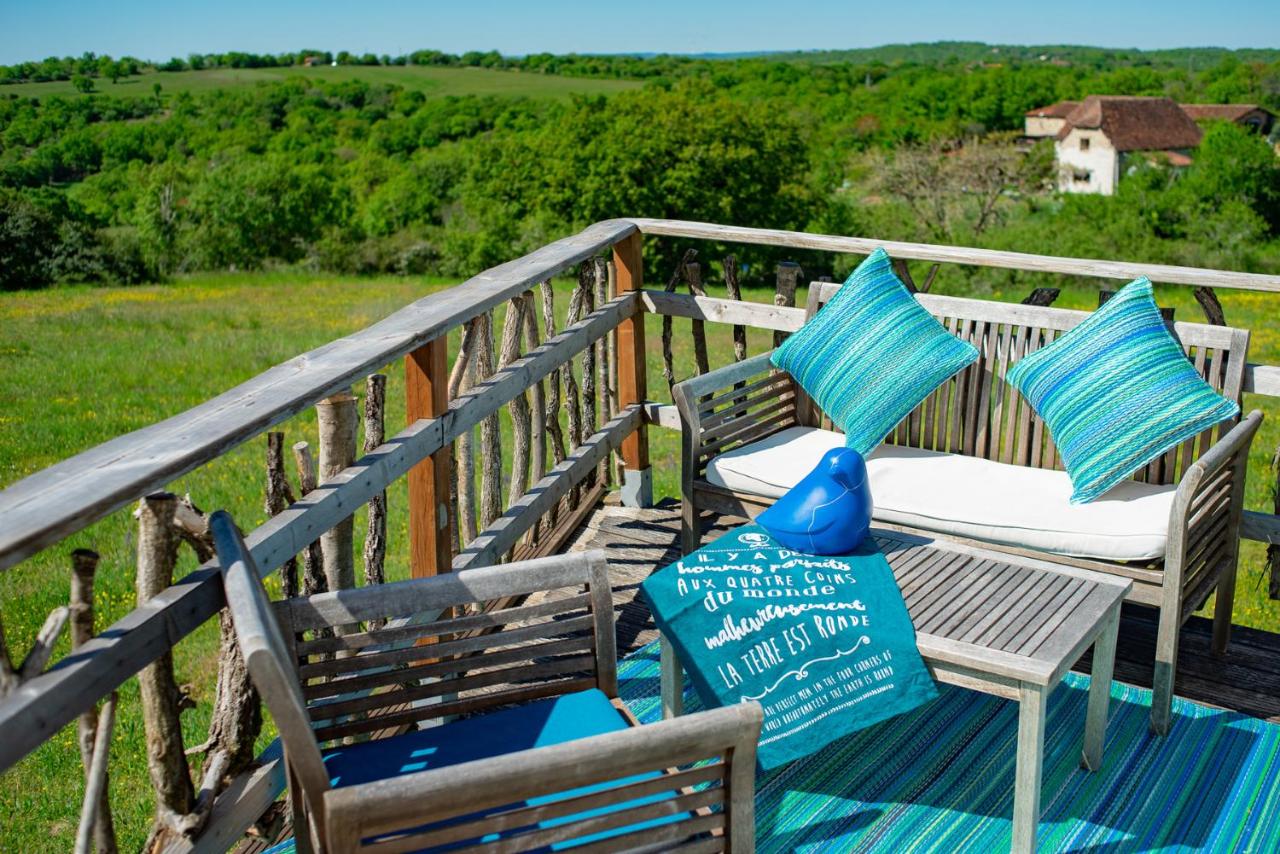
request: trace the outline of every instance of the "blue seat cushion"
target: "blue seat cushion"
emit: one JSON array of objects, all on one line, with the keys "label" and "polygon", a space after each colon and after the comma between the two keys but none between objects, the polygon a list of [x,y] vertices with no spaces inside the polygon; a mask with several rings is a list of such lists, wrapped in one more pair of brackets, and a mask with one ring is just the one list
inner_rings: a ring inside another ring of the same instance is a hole
[{"label": "blue seat cushion", "polygon": [[525,750],[626,729],[629,725],[601,690],[591,689],[470,717],[453,722],[388,738],[330,748],[322,754],[333,786],[338,788]]},{"label": "blue seat cushion", "polygon": [[[334,788],[360,784],[546,746],[627,729],[629,724],[601,690],[591,689],[492,712],[389,738],[330,748],[322,754]],[[563,791],[487,809],[441,823],[414,828],[419,831],[482,818],[485,814],[550,803],[659,776],[656,771],[600,784]],[[545,850],[562,850],[686,818],[688,813],[679,813],[559,843]],[[674,791],[659,793],[542,822],[538,827],[545,828],[675,797]],[[445,851],[481,842],[497,841],[498,836],[458,841],[429,851]]]}]

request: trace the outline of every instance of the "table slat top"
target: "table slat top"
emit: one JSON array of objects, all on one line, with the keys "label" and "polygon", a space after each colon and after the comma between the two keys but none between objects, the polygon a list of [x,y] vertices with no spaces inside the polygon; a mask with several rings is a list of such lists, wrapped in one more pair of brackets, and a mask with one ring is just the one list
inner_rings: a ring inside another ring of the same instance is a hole
[{"label": "table slat top", "polygon": [[894,531],[876,530],[873,535],[893,570],[917,632],[917,643],[924,656],[1013,678],[1047,684],[1057,679],[1089,645],[1100,625],[1126,595],[1130,581],[950,542]]}]

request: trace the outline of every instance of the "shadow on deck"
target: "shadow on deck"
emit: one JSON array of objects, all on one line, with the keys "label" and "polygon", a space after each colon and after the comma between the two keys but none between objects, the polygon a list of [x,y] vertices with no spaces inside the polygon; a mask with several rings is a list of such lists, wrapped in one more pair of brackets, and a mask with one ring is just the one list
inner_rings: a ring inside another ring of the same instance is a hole
[{"label": "shadow on deck", "polygon": [[[679,558],[680,503],[668,498],[652,508],[636,509],[619,506],[616,495],[610,495],[576,534],[569,550],[604,549],[614,578],[619,657],[623,657],[658,637],[646,605],[637,597],[640,581]],[[1194,615],[1182,630],[1175,694],[1210,707],[1223,708],[1280,723],[1280,634],[1236,626],[1227,656],[1220,658],[1210,654],[1211,621]],[[1116,680],[1149,689],[1155,652],[1156,610],[1126,603],[1121,624],[1115,673]],[[745,520],[714,516],[715,524],[706,524],[705,541],[711,540]],[[1087,656],[1074,669],[1089,673]]]}]

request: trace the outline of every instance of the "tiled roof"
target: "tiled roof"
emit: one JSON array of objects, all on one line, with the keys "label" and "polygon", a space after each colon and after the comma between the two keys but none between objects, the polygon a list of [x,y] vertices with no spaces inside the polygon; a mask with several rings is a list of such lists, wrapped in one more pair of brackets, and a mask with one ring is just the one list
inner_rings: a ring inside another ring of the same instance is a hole
[{"label": "tiled roof", "polygon": [[1180,104],[1181,109],[1194,120],[1217,119],[1235,122],[1239,120],[1249,113],[1259,109],[1256,104]]},{"label": "tiled roof", "polygon": [[1057,138],[1061,140],[1074,128],[1101,130],[1118,151],[1162,150],[1192,148],[1199,144],[1202,132],[1192,119],[1172,99],[1159,97],[1106,96],[1089,96],[1067,115],[1065,124]]}]

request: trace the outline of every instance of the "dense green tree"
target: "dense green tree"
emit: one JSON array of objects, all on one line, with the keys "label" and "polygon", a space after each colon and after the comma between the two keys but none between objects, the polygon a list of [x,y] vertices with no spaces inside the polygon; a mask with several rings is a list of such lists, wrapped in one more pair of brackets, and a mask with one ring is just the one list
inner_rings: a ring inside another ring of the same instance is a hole
[{"label": "dense green tree", "polygon": [[[970,45],[956,44],[786,58],[614,57],[417,52],[388,62],[519,69],[525,72],[630,77],[647,81],[645,87],[606,99],[524,100],[506,97],[441,97],[358,79],[333,81],[297,75],[273,84],[161,95],[162,84],[152,83],[152,97],[0,97],[0,181],[10,234],[31,235],[5,286],[63,281],[128,281],[198,269],[301,263],[338,270],[470,274],[599,219],[620,216],[672,217],[916,240],[940,240],[1030,251],[1268,270],[1280,269],[1278,161],[1265,141],[1233,126],[1211,127],[1187,171],[1133,159],[1114,198],[1060,196],[1042,181],[1048,150],[1042,145],[1026,157],[1005,145],[1029,107],[1095,92],[1164,93],[1194,101],[1220,95],[1263,103],[1280,93],[1280,64],[1273,55],[1207,51],[1161,55],[1070,48],[1071,64],[1048,63],[1020,48],[993,61]],[[0,68],[0,81],[106,74],[114,64],[126,75],[145,69],[134,60],[87,55]],[[306,50],[272,56],[237,52],[175,59],[172,68],[288,66],[329,53]],[[673,241],[649,241],[650,262],[661,279],[681,248]],[[750,247],[738,252],[751,277],[768,275],[776,255]],[[912,157],[937,171],[938,183],[919,169],[915,185],[890,181]],[[346,63],[389,60],[344,54]],[[992,281],[990,273],[968,272],[977,281]]]},{"label": "dense green tree", "polygon": [[58,243],[57,219],[27,197],[12,191],[0,190],[0,290],[40,287],[53,280],[53,272],[49,264]]},{"label": "dense green tree", "polygon": [[1280,233],[1280,161],[1271,146],[1259,135],[1244,128],[1224,122],[1215,122],[1206,132],[1180,188],[1191,199],[1202,200],[1210,206],[1217,206],[1232,202],[1238,202],[1248,207],[1261,219],[1272,234]]}]

